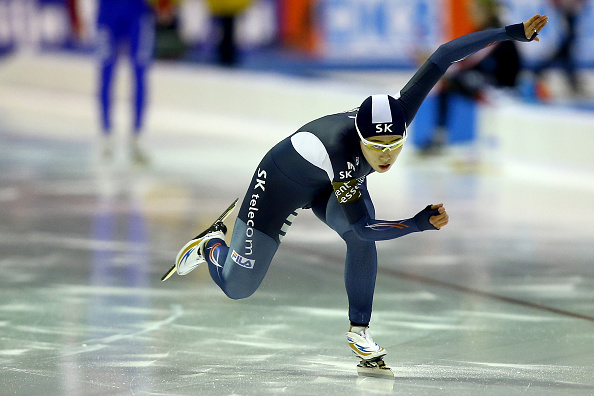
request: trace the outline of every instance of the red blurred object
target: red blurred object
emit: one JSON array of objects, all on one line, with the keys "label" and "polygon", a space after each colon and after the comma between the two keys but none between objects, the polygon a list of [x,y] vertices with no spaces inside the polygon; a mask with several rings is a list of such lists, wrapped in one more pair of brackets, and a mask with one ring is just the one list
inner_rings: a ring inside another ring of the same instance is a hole
[{"label": "red blurred object", "polygon": [[308,54],[314,54],[318,51],[319,39],[316,27],[315,9],[317,0],[278,0],[278,12],[279,26],[281,42],[287,47],[298,50]]}]

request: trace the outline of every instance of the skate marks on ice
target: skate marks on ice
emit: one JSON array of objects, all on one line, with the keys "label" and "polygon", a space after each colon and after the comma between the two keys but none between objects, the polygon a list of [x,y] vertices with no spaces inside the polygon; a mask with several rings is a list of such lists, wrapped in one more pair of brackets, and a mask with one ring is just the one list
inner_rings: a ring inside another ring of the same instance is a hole
[{"label": "skate marks on ice", "polygon": [[[382,378],[365,376],[356,377],[356,387],[374,394],[387,393],[397,389],[403,391],[413,391],[417,394],[424,395],[429,395],[438,390],[453,386],[464,394],[464,390],[471,393],[488,386],[491,391],[507,392],[511,389],[527,389],[544,394],[557,394],[564,391],[576,392],[584,395],[594,391],[594,385],[577,380],[571,380],[587,377],[592,367],[584,366],[561,366],[553,364],[511,364],[491,362],[453,361],[441,360],[437,362],[426,364],[419,364],[400,362],[390,365],[395,376]],[[321,376],[333,372],[348,373],[352,376],[357,374],[351,362],[331,356],[321,356],[307,360]],[[401,360],[392,355],[392,360]],[[560,377],[566,378],[557,380]]]},{"label": "skate marks on ice", "polygon": [[[582,391],[584,395],[594,391],[594,385],[577,380],[571,378],[585,378],[592,368],[585,366],[563,366],[552,364],[548,365],[540,364],[514,364],[462,361],[441,361],[429,364],[415,364],[392,367],[396,377],[396,381],[402,384],[410,383],[414,386],[426,387],[429,383],[436,387],[446,386],[450,383],[456,382],[479,385],[490,386],[489,390],[498,390],[525,389],[539,390],[544,394],[558,394],[563,392]],[[557,380],[560,376],[567,379]]]},{"label": "skate marks on ice", "polygon": [[[384,278],[398,279],[422,285],[426,288],[430,287],[435,290],[444,288],[456,292],[481,299],[489,299],[494,301],[568,317],[594,322],[594,316],[587,313],[579,312],[572,307],[568,309],[556,306],[560,300],[572,302],[592,296],[590,280],[584,276],[572,276],[568,281],[577,282],[580,286],[567,285],[565,280],[550,279],[551,284],[523,287],[525,280],[517,288],[523,292],[516,295],[510,294],[510,288],[514,290],[512,285],[499,285],[495,283],[489,286],[494,290],[482,289],[464,284],[455,279],[442,279],[432,276],[421,275],[410,270],[404,270],[391,267],[391,263],[385,263],[379,270]],[[318,261],[321,257],[325,263],[334,265],[336,270],[342,270],[343,262],[342,254],[330,249],[323,251],[316,251],[307,247],[297,247],[286,242],[284,249],[291,250],[293,254],[309,255],[317,256]],[[423,292],[419,294],[413,294],[412,298],[430,299],[435,296],[430,293]],[[542,298],[535,301],[537,297],[542,297],[543,292],[553,300],[546,304],[541,302]],[[379,297],[382,293],[376,293]]]},{"label": "skate marks on ice", "polygon": [[[110,344],[118,342],[132,341],[143,338],[149,333],[158,331],[163,327],[170,325],[183,315],[183,308],[179,305],[175,305],[171,307],[171,314],[163,320],[145,323],[139,330],[131,332],[123,332],[96,339],[91,339],[84,341],[80,347],[69,348],[65,348],[61,354],[62,357],[96,351],[108,347]],[[160,354],[157,356],[161,358],[167,356],[167,354]],[[152,364],[150,361],[146,365]]]}]

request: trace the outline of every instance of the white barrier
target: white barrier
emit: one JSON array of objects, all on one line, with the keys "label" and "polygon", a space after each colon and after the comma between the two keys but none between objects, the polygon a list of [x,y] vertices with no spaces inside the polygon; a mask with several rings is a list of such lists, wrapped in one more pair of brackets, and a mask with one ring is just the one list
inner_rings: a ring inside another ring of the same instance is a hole
[{"label": "white barrier", "polygon": [[[561,173],[566,174],[571,173],[594,174],[594,111],[579,110],[563,106],[531,105],[507,100],[493,106],[483,106],[479,112],[479,141],[486,155],[492,161],[504,167],[538,168],[552,177]],[[590,183],[594,188],[594,179]]]},{"label": "white barrier", "polygon": [[[273,143],[288,135],[308,121],[328,113],[343,111],[357,106],[364,97],[378,91],[378,84],[369,86],[360,81],[356,84],[321,80],[306,80],[270,74],[235,71],[222,71],[216,68],[202,67],[157,65],[151,75],[151,100],[147,129],[156,135],[162,132],[182,134],[196,134],[206,119],[211,128],[218,123],[236,123],[239,128],[220,128],[244,134],[254,133],[255,138]],[[567,178],[569,174],[577,175],[593,188],[594,162],[594,111],[578,110],[560,106],[527,105],[506,99],[480,108],[479,113],[477,143],[481,159],[505,168],[539,169],[542,179],[553,176]],[[91,59],[79,57],[61,57],[54,55],[29,55],[2,60],[0,64],[0,111],[5,129],[11,123],[19,126],[19,133],[46,134],[53,137],[88,138],[95,136],[98,130],[97,116],[95,65]],[[126,124],[129,117],[129,70],[119,70],[115,95],[118,108],[115,123]],[[74,112],[80,120],[80,125],[66,125],[62,115]],[[128,68],[123,61],[121,69]],[[225,116],[232,113],[233,119]],[[404,76],[393,76],[395,80]]]}]

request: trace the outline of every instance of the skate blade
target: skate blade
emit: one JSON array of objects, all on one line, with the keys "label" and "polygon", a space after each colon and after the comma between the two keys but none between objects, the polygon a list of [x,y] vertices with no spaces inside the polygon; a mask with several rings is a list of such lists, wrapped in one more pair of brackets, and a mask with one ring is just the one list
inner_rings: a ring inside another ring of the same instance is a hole
[{"label": "skate blade", "polygon": [[[219,221],[223,221],[232,213],[238,202],[238,198],[215,220],[214,224]],[[161,281],[164,281],[171,277],[176,271],[177,269],[177,264],[175,264],[161,277]],[[196,239],[201,237],[205,235],[198,235],[198,236],[193,239]],[[176,263],[178,262],[178,258],[176,258]],[[205,234],[206,232],[202,233]]]},{"label": "skate blade", "polygon": [[223,221],[230,215],[236,206],[238,201],[238,197],[223,213],[215,222],[220,221],[222,222]]},{"label": "skate blade", "polygon": [[163,275],[161,279],[161,281],[165,281],[166,280],[173,275],[176,271],[176,267],[174,264],[168,271],[168,272]]},{"label": "skate blade", "polygon": [[374,367],[373,368],[369,367],[357,366],[357,371],[359,376],[368,377],[381,378],[390,379],[394,379],[394,375],[393,371],[389,368],[385,367],[384,368]]},{"label": "skate blade", "polygon": [[[238,202],[238,198],[211,224],[211,227],[218,222],[222,222],[225,221],[228,216],[232,213]],[[200,234],[194,237],[193,239],[198,239],[202,237],[208,233],[208,229],[207,229]]]}]

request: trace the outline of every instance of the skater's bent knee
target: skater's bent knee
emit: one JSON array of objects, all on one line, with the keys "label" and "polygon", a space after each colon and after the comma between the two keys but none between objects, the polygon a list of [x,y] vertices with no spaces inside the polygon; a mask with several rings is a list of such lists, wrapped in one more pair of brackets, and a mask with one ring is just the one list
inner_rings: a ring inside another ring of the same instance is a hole
[{"label": "skater's bent knee", "polygon": [[228,290],[224,290],[225,294],[230,298],[235,300],[244,299],[251,296],[255,291],[255,289],[253,290],[249,289],[237,289],[229,288]]}]

